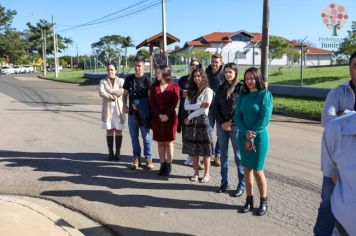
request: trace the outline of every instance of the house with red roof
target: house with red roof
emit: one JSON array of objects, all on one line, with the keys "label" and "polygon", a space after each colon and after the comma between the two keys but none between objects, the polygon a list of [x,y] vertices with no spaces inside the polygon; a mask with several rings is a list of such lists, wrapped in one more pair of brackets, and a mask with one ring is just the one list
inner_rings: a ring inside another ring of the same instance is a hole
[{"label": "house with red roof", "polygon": [[[262,38],[262,33],[253,33],[241,30],[236,32],[213,32],[202,36],[191,41],[186,42],[180,50],[175,53],[178,55],[191,53],[195,51],[206,51],[212,53],[220,53],[223,57],[224,63],[233,62],[239,65],[260,65],[261,61],[261,49],[260,49]],[[303,64],[308,66],[331,65],[333,55],[332,51],[307,46],[303,44]],[[278,65],[280,66],[292,64],[300,64],[300,58],[295,62],[285,54],[282,58],[270,60],[270,65]],[[297,42],[294,42],[279,36],[274,36],[286,41],[300,54],[301,48],[301,44]]]}]

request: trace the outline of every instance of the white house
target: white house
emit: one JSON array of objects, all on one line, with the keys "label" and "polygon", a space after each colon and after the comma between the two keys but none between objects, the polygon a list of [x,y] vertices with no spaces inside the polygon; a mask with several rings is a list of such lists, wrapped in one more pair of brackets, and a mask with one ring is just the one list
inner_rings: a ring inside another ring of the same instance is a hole
[{"label": "white house", "polygon": [[[260,65],[261,61],[261,53],[260,44],[262,40],[262,33],[251,33],[244,30],[241,30],[236,32],[214,32],[200,37],[191,41],[186,42],[182,49],[178,50],[176,53],[177,55],[184,54],[188,54],[198,50],[214,53],[220,53],[223,57],[224,63],[230,62],[234,62],[240,65]],[[303,46],[304,52],[304,65],[330,65],[332,62],[332,52],[327,50],[305,46]],[[270,65],[288,65],[288,58],[286,54],[282,58],[270,60]],[[286,41],[299,52],[301,47],[300,43],[294,42],[279,36],[276,36]]]}]

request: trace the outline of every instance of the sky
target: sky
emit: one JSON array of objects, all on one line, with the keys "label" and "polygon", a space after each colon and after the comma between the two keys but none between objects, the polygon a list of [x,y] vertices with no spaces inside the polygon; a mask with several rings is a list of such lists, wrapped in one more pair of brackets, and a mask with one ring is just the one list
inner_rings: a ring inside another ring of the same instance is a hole
[{"label": "sky", "polygon": [[[79,55],[92,53],[91,44],[98,41],[102,36],[117,34],[131,37],[136,46],[146,39],[162,31],[162,13],[161,0],[107,0],[103,1],[87,0],[62,0],[58,1],[42,0],[2,0],[0,4],[7,9],[16,10],[17,14],[12,22],[12,26],[21,31],[26,29],[26,22],[36,24],[41,18],[51,22],[53,17],[57,27],[56,31],[62,36],[71,38],[74,42],[62,55],[76,55],[78,47]],[[181,42],[168,45],[169,49],[177,45],[181,47],[188,41],[213,32],[236,32],[240,30],[245,30],[249,32],[262,32],[263,0],[166,0],[166,26],[167,32],[179,38]],[[356,0],[270,0],[269,34],[281,36],[291,40],[303,39],[317,47],[322,47],[322,41],[340,38],[347,36],[347,30],[351,29],[352,21],[356,21]],[[331,30],[325,26],[321,17],[322,12],[332,3],[338,6],[342,4],[348,16],[347,22],[337,33],[337,37],[332,37]],[[99,19],[104,23],[81,27],[77,26]],[[136,54],[136,48],[129,48],[129,54]]]}]

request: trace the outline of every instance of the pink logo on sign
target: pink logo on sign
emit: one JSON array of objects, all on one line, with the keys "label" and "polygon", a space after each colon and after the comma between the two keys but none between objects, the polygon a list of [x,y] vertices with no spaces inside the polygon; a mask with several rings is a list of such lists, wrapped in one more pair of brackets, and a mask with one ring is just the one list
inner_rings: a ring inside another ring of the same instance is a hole
[{"label": "pink logo on sign", "polygon": [[346,11],[345,10],[344,6],[340,5],[338,5],[331,3],[333,4],[328,5],[328,7],[324,9],[321,15],[322,20],[324,24],[327,28],[331,29],[332,32],[332,36],[337,36],[337,30],[339,30],[347,23],[348,19],[348,15]]}]

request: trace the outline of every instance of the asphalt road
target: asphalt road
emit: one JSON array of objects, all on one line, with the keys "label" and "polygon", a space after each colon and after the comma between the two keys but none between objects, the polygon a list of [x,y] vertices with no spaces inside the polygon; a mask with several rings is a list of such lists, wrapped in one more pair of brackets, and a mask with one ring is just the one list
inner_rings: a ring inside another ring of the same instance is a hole
[{"label": "asphalt road", "polygon": [[[86,215],[109,228],[117,235],[311,235],[319,201],[321,179],[320,162],[320,139],[323,127],[317,122],[280,116],[273,116],[269,129],[271,146],[266,164],[269,204],[269,214],[260,218],[249,214],[240,214],[236,211],[244,202],[244,198],[234,198],[229,196],[230,192],[218,194],[214,192],[220,181],[219,168],[211,167],[212,180],[209,184],[191,183],[188,179],[192,173],[192,168],[182,165],[185,158],[181,153],[181,136],[178,135],[175,145],[175,161],[173,167],[173,174],[169,179],[156,176],[158,171],[136,170],[129,169],[131,158],[131,147],[128,130],[124,130],[123,160],[118,163],[106,162],[106,153],[105,132],[100,129],[100,121],[101,101],[94,86],[84,86],[41,80],[29,75],[9,76],[1,75],[0,83],[0,194],[14,194],[38,197],[52,200]],[[236,185],[236,169],[230,157],[230,176],[233,189]],[[82,228],[81,232],[91,236],[92,228]],[[158,170],[158,158],[155,159],[155,169]],[[154,143],[154,154],[157,158],[157,148]],[[258,199],[258,191],[255,188],[255,195]]]}]

